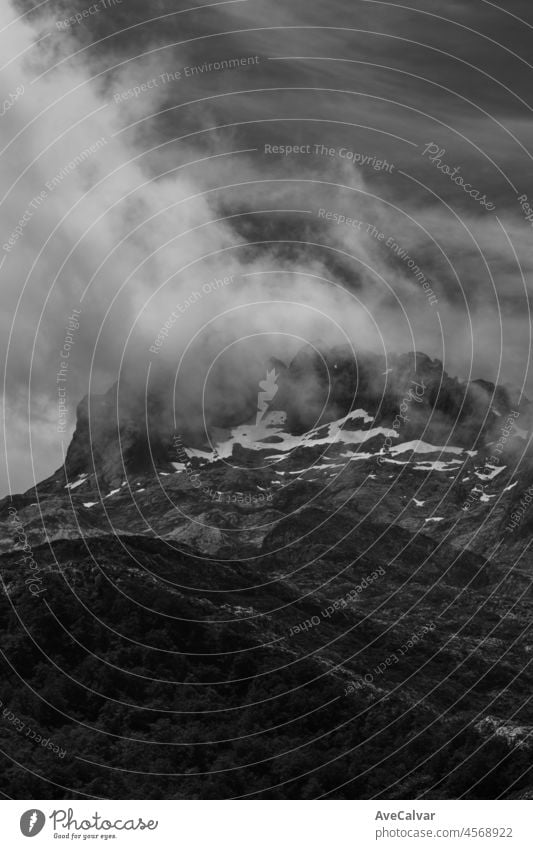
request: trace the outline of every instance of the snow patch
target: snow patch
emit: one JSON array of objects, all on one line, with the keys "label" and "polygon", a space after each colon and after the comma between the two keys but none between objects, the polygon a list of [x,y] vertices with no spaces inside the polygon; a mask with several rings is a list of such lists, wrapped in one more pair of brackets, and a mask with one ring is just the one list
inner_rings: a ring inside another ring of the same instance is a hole
[{"label": "snow patch", "polygon": [[424,463],[419,463],[414,466],[414,470],[429,471],[433,470],[445,472],[448,471],[456,471],[463,464],[459,463],[457,466],[457,461],[424,461]]},{"label": "snow patch", "polygon": [[377,455],[376,454],[365,452],[350,451],[348,452],[344,452],[339,456],[347,458],[350,460],[364,460],[369,459]]},{"label": "snow patch", "polygon": [[75,482],[67,484],[64,488],[71,490],[72,490],[78,487],[85,482],[88,477],[88,473],[83,473]]},{"label": "snow patch", "polygon": [[488,481],[494,478],[504,470],[507,466],[500,466],[489,465],[485,466],[493,471],[485,474],[478,472],[474,473],[478,479],[484,481]]},{"label": "snow patch", "polygon": [[[366,430],[349,430],[345,428],[348,423],[358,419],[367,424],[375,420],[365,410],[359,409],[353,411],[333,422],[319,427],[300,436],[290,434],[282,430],[277,420],[270,415],[257,424],[242,425],[232,429],[228,439],[217,444],[214,452],[204,452],[187,448],[188,456],[196,456],[210,462],[231,457],[234,445],[239,445],[250,450],[260,451],[265,450],[275,450],[282,453],[287,453],[299,447],[312,447],[337,443],[350,445],[363,443],[379,435],[391,438],[399,438],[396,430],[379,427]],[[274,446],[270,440],[274,435],[279,441]],[[277,459],[278,454],[270,459]]]},{"label": "snow patch", "polygon": [[414,453],[444,453],[461,454],[463,453],[463,449],[459,447],[449,446],[436,446],[420,440],[414,440],[394,446],[390,449],[390,453],[394,455],[410,451]]},{"label": "snow patch", "polygon": [[317,470],[325,469],[330,468],[344,467],[344,464],[323,464],[321,465],[317,465],[311,466],[305,469],[298,470],[292,471],[287,472],[287,474],[292,475],[298,475]]}]

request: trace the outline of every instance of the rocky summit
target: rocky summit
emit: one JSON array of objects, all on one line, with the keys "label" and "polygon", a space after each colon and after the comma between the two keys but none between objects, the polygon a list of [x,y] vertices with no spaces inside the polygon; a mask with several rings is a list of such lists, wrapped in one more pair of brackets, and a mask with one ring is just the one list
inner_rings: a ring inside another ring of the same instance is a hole
[{"label": "rocky summit", "polygon": [[[64,466],[25,493],[0,502],[3,644],[4,648],[2,698],[21,717],[32,716],[67,755],[44,772],[42,751],[5,722],[0,731],[10,785],[26,797],[49,798],[48,781],[85,795],[119,798],[364,798],[529,797],[533,790],[529,772],[532,742],[530,611],[533,468],[530,451],[532,405],[516,391],[480,380],[449,377],[440,362],[418,352],[389,357],[316,343],[299,351],[289,363],[271,356],[255,389],[235,405],[211,406],[201,428],[192,423],[186,407],[164,391],[136,395],[130,383],[82,400]],[[23,776],[12,763],[21,744],[30,769]],[[12,636],[22,624],[27,638],[24,646]],[[20,688],[20,675],[34,687]]]}]

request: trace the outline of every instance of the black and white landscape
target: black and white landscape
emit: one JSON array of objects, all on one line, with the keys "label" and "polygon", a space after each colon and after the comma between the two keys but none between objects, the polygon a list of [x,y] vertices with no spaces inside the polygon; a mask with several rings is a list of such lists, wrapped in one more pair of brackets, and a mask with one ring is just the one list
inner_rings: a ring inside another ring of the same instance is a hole
[{"label": "black and white landscape", "polygon": [[5,2],[0,12],[2,79],[0,172],[3,402],[0,520],[0,744],[2,796],[7,799],[532,799],[531,583],[533,576],[533,383],[530,375],[533,196],[532,64],[533,11],[525,0],[415,0],[410,6],[391,0],[234,0],[142,3],[136,0]]}]

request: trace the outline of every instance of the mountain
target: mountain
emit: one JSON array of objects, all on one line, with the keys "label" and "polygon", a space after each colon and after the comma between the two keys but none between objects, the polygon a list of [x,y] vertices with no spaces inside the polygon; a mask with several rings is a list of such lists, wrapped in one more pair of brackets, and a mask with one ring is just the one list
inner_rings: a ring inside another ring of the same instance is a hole
[{"label": "mountain", "polygon": [[[28,724],[31,718],[68,753],[50,768],[49,754],[24,741],[8,725],[1,729],[6,779],[28,797],[45,798],[52,779],[55,794],[120,798],[313,798],[326,794],[333,798],[488,798],[527,795],[533,786],[529,777],[532,722],[530,646],[524,638],[530,615],[532,512],[524,494],[533,483],[530,453],[531,403],[511,390],[479,380],[465,382],[448,376],[440,363],[418,352],[389,358],[318,343],[300,350],[290,363],[268,359],[254,397],[248,390],[241,404],[209,409],[207,433],[193,427],[185,409],[171,408],[162,392],[139,396],[131,385],[84,399],[78,407],[76,428],[63,467],[29,491],[0,501],[4,681],[1,699]],[[33,768],[23,779],[8,759],[16,754]]]}]

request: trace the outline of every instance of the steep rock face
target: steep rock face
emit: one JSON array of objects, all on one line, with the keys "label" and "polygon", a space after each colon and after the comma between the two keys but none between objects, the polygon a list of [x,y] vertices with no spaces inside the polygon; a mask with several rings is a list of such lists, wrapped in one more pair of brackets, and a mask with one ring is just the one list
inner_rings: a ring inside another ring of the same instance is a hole
[{"label": "steep rock face", "polygon": [[[483,451],[499,441],[501,428],[512,411],[518,411],[521,432],[529,432],[533,406],[525,399],[513,398],[508,390],[480,380],[467,383],[448,376],[438,360],[432,360],[423,353],[413,353],[386,358],[367,352],[355,354],[349,346],[326,348],[317,346],[304,346],[288,366],[275,357],[267,361],[262,372],[255,366],[258,375],[268,372],[275,382],[275,393],[267,407],[286,413],[285,431],[298,435],[336,420],[357,409],[363,409],[372,416],[375,426],[401,429],[402,442],[419,439],[437,445],[447,444]],[[113,387],[103,395],[86,396],[78,406],[76,429],[68,451],[64,470],[60,470],[49,480],[70,482],[82,473],[96,474],[104,488],[118,486],[127,476],[148,474],[155,469],[173,472],[172,462],[177,460],[174,420],[184,443],[210,451],[214,437],[206,434],[203,416],[170,409],[167,391],[152,390],[145,399],[142,389],[127,384]],[[230,409],[224,392],[220,390],[218,407],[212,405],[205,411],[205,422],[215,435],[256,418],[260,381],[256,385],[246,385],[246,395],[237,407]],[[512,434],[505,442],[504,453],[521,448]]]},{"label": "steep rock face", "polygon": [[404,404],[405,417],[402,425],[407,439],[422,438],[439,445],[447,441],[464,447],[477,448],[497,435],[499,419],[504,418],[516,407],[521,406],[523,427],[531,427],[531,406],[525,398],[521,403],[506,389],[481,380],[465,383],[446,374],[441,363],[418,351],[388,358],[367,352],[356,353],[348,346],[323,349],[306,346],[293,360],[285,377],[288,387],[282,394],[293,401],[287,407],[289,428],[295,432],[303,432],[322,423],[334,420],[360,406],[374,415],[378,424],[390,424]]},{"label": "steep rock face", "polygon": [[169,422],[162,423],[163,415],[157,400],[154,396],[148,398],[145,405],[141,396],[127,392],[127,404],[121,398],[116,384],[104,395],[86,396],[77,407],[77,422],[75,431],[67,453],[64,470],[67,484],[83,473],[94,474],[99,478],[102,486],[118,486],[129,475],[147,474],[156,462],[168,467],[170,444]]},{"label": "steep rock face", "polygon": [[[160,392],[145,397],[133,386],[113,386],[105,395],[86,398],[79,404],[77,426],[63,467],[25,494],[0,502],[0,551],[17,548],[7,508],[16,507],[31,546],[58,539],[136,533],[159,537],[200,548],[210,555],[257,556],[280,521],[310,507],[338,511],[351,523],[384,527],[391,523],[408,531],[486,556],[498,545],[501,564],[511,563],[533,524],[533,476],[528,437],[529,403],[512,398],[507,390],[481,381],[466,384],[447,376],[439,362],[419,353],[390,358],[387,369],[380,357],[341,348],[319,351],[306,346],[287,367],[277,359],[265,364],[278,390],[257,426],[257,393],[249,424],[232,429],[218,428],[210,446],[200,441],[201,450],[192,449],[183,415],[178,427],[181,442],[175,444],[172,416]],[[516,586],[523,587],[529,570],[528,554],[514,571]],[[311,432],[302,432],[304,419],[315,425]],[[334,414],[353,410],[333,421]],[[327,404],[319,394],[326,388]]]},{"label": "steep rock face", "polygon": [[[451,537],[452,544],[486,555],[502,539],[507,540],[499,555],[503,562],[511,561],[533,522],[533,499],[526,496],[533,483],[528,434],[530,403],[512,398],[506,389],[479,381],[466,384],[447,376],[439,362],[419,353],[391,358],[386,369],[382,358],[364,352],[355,360],[352,351],[344,348],[317,350],[308,346],[300,351],[288,368],[278,360],[267,361],[266,370],[276,382],[276,391],[261,422],[256,425],[258,393],[251,408],[251,424],[232,429],[219,427],[210,445],[198,437],[201,451],[191,447],[184,414],[178,425],[180,443],[175,442],[172,415],[161,391],[145,397],[138,387],[114,386],[104,395],[85,398],[78,407],[78,421],[64,467],[23,495],[0,502],[0,550],[7,551],[15,545],[9,523],[8,506],[15,505],[32,544],[80,535],[144,533],[196,545],[208,552],[225,551],[236,557],[258,551],[277,521],[309,505],[337,510],[349,505],[351,520],[391,523],[438,540]],[[317,425],[314,430],[302,433],[303,421]],[[508,528],[519,517],[516,528]]]}]

